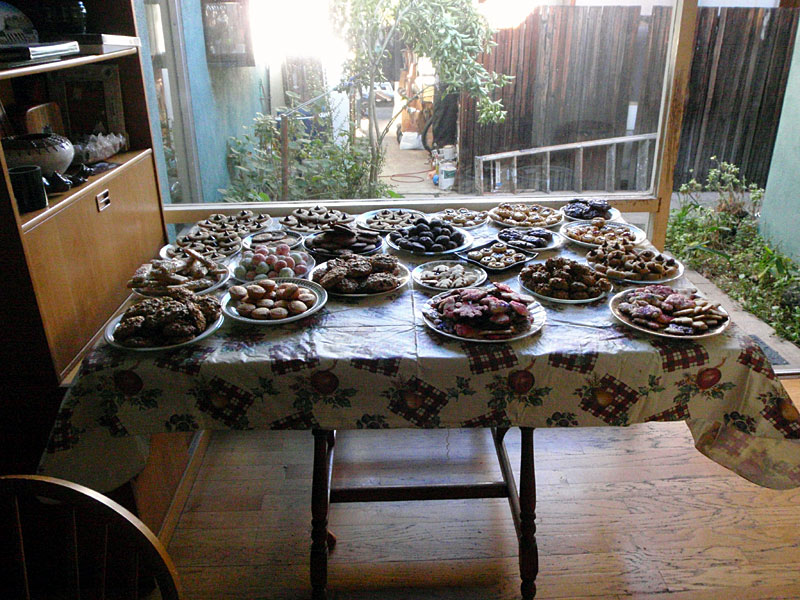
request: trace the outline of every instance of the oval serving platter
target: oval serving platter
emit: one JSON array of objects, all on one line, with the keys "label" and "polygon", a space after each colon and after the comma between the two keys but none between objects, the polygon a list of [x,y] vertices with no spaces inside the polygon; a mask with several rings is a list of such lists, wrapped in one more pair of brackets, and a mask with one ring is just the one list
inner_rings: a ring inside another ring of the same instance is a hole
[{"label": "oval serving platter", "polygon": [[[398,286],[392,289],[378,292],[362,293],[342,293],[331,290],[326,290],[330,296],[346,298],[368,298],[382,296],[396,292],[406,286],[411,279],[411,273],[407,267],[401,263],[397,264],[401,272],[399,276],[401,281]],[[313,279],[314,273],[327,267],[327,262],[318,264],[310,273],[309,280]]]},{"label": "oval serving platter", "polygon": [[[590,243],[577,240],[569,236],[567,232],[571,228],[586,225],[591,225],[591,221],[571,221],[563,225],[559,231],[569,242],[582,247],[589,248],[598,248],[603,244]],[[617,229],[627,229],[636,236],[632,242],[636,246],[646,240],[646,233],[642,230],[635,226],[627,223],[623,223],[606,221],[605,226]]]},{"label": "oval serving platter", "polygon": [[306,279],[296,278],[276,278],[272,279],[278,284],[285,283],[295,283],[300,286],[310,290],[316,295],[317,300],[312,307],[305,312],[300,314],[287,317],[283,319],[270,320],[254,319],[239,315],[231,305],[231,297],[230,292],[226,292],[220,301],[223,313],[228,317],[236,321],[253,325],[263,326],[266,325],[276,326],[300,320],[309,316],[322,309],[328,299],[328,293],[323,287],[316,283]]},{"label": "oval serving platter", "polygon": [[[411,273],[415,285],[423,289],[439,293],[455,289],[478,286],[484,283],[488,277],[487,272],[482,268],[473,264],[467,264],[461,261],[445,260],[433,261],[419,265]],[[422,274],[426,271],[430,270],[439,265],[453,266],[458,265],[463,266],[465,270],[469,270],[478,275],[478,279],[474,282],[464,286],[452,287],[438,287],[427,284],[422,281]]]},{"label": "oval serving platter", "polygon": [[[530,329],[510,337],[499,339],[488,339],[470,338],[447,332],[437,328],[431,318],[422,310],[420,313],[426,326],[438,334],[449,338],[467,342],[482,343],[507,343],[526,338],[537,333],[542,329],[546,322],[546,312],[544,307],[538,302],[534,302],[528,305],[529,309],[529,320],[531,325]],[[427,302],[428,306],[436,303],[440,295],[436,295]]]},{"label": "oval serving platter", "polygon": [[464,243],[458,247],[440,252],[420,252],[408,250],[399,247],[394,241],[390,239],[389,234],[385,238],[385,242],[389,247],[398,252],[404,253],[415,256],[428,256],[432,257],[448,255],[462,251],[471,248],[474,242],[474,237],[470,232],[458,227],[454,227],[454,229],[461,232],[464,236]]},{"label": "oval serving platter", "polygon": [[731,322],[730,314],[721,306],[718,308],[728,317],[725,322],[713,329],[701,334],[678,335],[674,334],[669,334],[641,326],[632,322],[619,311],[619,306],[634,289],[628,289],[620,292],[613,296],[609,301],[609,307],[614,318],[624,325],[630,328],[653,336],[676,340],[688,340],[701,339],[715,336],[720,334],[728,328]]},{"label": "oval serving platter", "polygon": [[535,292],[524,284],[520,276],[517,276],[519,286],[528,293],[536,298],[550,303],[579,305],[582,304],[590,304],[606,298],[610,292],[604,292],[600,295],[589,299],[560,299],[543,295]]},{"label": "oval serving platter", "polygon": [[119,315],[113,319],[106,327],[104,331],[104,339],[110,345],[116,348],[129,351],[140,352],[149,352],[167,350],[187,346],[198,342],[212,335],[221,326],[224,321],[224,315],[221,314],[219,318],[207,327],[205,331],[194,338],[185,342],[166,346],[152,347],[132,347],[123,345],[116,341],[114,337],[114,331],[124,315]]}]

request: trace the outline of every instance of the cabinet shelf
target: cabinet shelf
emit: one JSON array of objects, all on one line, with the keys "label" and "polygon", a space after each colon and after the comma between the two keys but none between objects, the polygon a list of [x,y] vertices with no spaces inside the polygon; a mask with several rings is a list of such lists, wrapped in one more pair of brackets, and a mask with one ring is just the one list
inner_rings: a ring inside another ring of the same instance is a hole
[{"label": "cabinet shelf", "polygon": [[68,206],[90,187],[96,184],[101,184],[103,180],[113,177],[128,166],[151,154],[152,149],[136,150],[120,153],[109,158],[109,162],[119,163],[119,166],[89,178],[87,182],[60,194],[49,194],[48,199],[48,206],[43,209],[27,213],[20,216],[20,229],[24,233],[50,218]]},{"label": "cabinet shelf", "polygon": [[57,61],[36,64],[4,70],[0,70],[0,80],[44,73],[110,60],[129,55],[136,54],[139,50],[135,47],[126,47],[120,46],[99,53],[72,55]]}]

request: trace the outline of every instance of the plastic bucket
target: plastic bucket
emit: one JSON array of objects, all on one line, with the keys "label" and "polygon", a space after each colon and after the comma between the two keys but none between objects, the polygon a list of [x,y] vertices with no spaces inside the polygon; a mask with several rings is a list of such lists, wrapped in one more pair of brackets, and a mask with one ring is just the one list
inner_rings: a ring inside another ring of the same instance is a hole
[{"label": "plastic bucket", "polygon": [[456,150],[454,145],[446,145],[441,150],[441,156],[442,160],[447,161],[451,161],[455,159],[455,154]]},{"label": "plastic bucket", "polygon": [[456,173],[456,164],[449,162],[442,162],[439,167],[439,188],[443,190],[450,189],[454,185]]}]

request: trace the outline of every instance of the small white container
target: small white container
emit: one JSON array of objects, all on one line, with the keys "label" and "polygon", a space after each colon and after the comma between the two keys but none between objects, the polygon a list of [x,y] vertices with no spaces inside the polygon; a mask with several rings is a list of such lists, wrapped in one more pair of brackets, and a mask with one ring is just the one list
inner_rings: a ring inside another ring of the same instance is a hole
[{"label": "small white container", "polygon": [[439,189],[446,190],[451,188],[454,184],[457,169],[455,164],[451,162],[444,162],[439,165]]}]

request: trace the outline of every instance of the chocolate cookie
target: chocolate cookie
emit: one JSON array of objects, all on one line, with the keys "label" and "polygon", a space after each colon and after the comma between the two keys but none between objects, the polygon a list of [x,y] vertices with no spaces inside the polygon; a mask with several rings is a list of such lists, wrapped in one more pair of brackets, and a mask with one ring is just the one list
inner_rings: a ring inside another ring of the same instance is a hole
[{"label": "chocolate cookie", "polygon": [[388,255],[378,255],[371,257],[372,271],[375,272],[386,272],[391,273],[395,271],[399,263],[399,259],[395,256],[386,254]]},{"label": "chocolate cookie", "polygon": [[361,258],[363,259],[355,259],[347,262],[348,276],[351,277],[364,277],[373,272],[373,266],[370,260]]},{"label": "chocolate cookie", "polygon": [[334,288],[337,292],[346,294],[350,294],[355,293],[359,290],[360,284],[356,280],[349,278],[344,278]]},{"label": "chocolate cookie", "polygon": [[370,291],[376,292],[387,291],[397,287],[398,282],[396,277],[387,273],[373,273],[368,276],[365,282],[365,288]]},{"label": "chocolate cookie", "polygon": [[326,271],[319,281],[320,285],[327,289],[332,289],[347,276],[348,272],[347,268],[342,266],[343,267],[335,267]]},{"label": "chocolate cookie", "polygon": [[375,251],[383,244],[379,233],[355,229],[339,224],[335,224],[328,230],[307,238],[304,242],[306,249],[317,257],[323,259],[337,257],[348,253],[363,254]]}]

